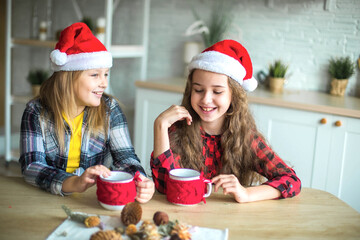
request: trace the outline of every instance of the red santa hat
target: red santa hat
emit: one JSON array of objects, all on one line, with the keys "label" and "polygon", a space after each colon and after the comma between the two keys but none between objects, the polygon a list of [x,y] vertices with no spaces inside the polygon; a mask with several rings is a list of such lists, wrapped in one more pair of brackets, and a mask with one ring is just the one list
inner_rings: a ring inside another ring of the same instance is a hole
[{"label": "red santa hat", "polygon": [[241,44],[236,41],[232,40],[223,40],[204,50],[204,51],[193,58],[188,67],[190,71],[194,69],[200,69],[204,70],[218,73],[226,75],[230,77],[236,81],[247,91],[251,91],[255,90],[258,84],[256,79],[252,76],[253,72],[252,63],[249,55],[247,51]]},{"label": "red santa hat", "polygon": [[108,52],[104,45],[93,35],[91,31],[85,23],[79,22],[73,24],[66,28],[61,33],[60,38],[53,51],[51,52],[50,57],[52,68],[55,72],[60,71],[74,71],[101,68],[110,68],[112,65],[112,56],[110,52]]}]

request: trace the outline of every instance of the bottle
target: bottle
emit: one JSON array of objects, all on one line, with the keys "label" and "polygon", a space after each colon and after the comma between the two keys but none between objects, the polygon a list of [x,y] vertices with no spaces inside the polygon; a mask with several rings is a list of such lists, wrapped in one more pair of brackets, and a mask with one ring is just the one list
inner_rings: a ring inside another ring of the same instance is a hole
[{"label": "bottle", "polygon": [[96,36],[104,45],[105,41],[105,30],[106,22],[105,18],[98,18],[97,21]]},{"label": "bottle", "polygon": [[47,39],[47,25],[46,21],[42,21],[40,22],[39,33],[39,40],[44,41]]}]

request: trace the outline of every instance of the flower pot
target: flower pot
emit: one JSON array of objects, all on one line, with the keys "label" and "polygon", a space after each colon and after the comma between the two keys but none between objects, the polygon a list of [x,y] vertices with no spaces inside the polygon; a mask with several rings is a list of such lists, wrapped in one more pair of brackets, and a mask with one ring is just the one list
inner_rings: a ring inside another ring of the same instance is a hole
[{"label": "flower pot", "polygon": [[274,93],[281,93],[283,92],[283,88],[285,80],[285,78],[277,78],[269,77],[269,83],[270,91]]},{"label": "flower pot", "polygon": [[39,95],[40,91],[40,89],[41,85],[32,85],[32,93],[34,97]]},{"label": "flower pot", "polygon": [[331,87],[330,94],[337,96],[344,96],[346,88],[348,83],[348,79],[337,79],[333,78],[331,82]]}]

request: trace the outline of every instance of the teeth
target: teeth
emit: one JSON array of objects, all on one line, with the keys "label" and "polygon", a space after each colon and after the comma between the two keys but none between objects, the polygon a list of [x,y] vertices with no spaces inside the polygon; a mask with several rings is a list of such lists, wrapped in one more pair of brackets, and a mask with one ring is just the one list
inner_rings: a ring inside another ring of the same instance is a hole
[{"label": "teeth", "polygon": [[212,110],[214,108],[202,108],[203,110],[207,112]]}]

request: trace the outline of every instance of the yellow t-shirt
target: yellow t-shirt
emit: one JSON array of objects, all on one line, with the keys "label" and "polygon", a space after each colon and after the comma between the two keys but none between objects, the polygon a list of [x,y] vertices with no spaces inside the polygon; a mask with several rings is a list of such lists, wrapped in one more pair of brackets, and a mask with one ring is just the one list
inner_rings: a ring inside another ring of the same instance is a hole
[{"label": "yellow t-shirt", "polygon": [[[81,147],[81,134],[83,119],[84,112],[83,112],[73,119],[72,124],[73,128],[73,132],[71,136],[70,143],[68,158],[66,172],[72,173],[78,168],[80,163]],[[69,124],[69,122],[67,118],[66,118],[63,113],[64,120]]]}]

